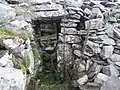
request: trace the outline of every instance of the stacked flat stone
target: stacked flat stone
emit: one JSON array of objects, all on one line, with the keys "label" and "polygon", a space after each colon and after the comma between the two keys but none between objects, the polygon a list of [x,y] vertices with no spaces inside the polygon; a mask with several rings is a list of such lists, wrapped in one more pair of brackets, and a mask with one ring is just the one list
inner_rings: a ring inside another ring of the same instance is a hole
[{"label": "stacked flat stone", "polygon": [[74,48],[73,50],[74,44],[77,44],[81,43],[81,36],[79,35],[78,34],[79,31],[77,29],[78,23],[80,23],[81,14],[79,14],[77,13],[82,11],[82,10],[78,8],[70,7],[68,7],[70,6],[66,7],[66,9],[69,15],[68,17],[63,17],[65,18],[61,19],[61,25],[60,23],[61,27],[61,33],[59,33],[59,41],[63,43],[60,43],[58,46],[58,56],[59,66],[61,67],[63,67],[59,65],[63,65],[64,60],[68,62],[68,66],[69,68],[69,64],[74,60],[74,53],[72,53],[74,49],[75,52],[75,50]]},{"label": "stacked flat stone", "polygon": [[[119,73],[120,67],[120,58],[119,60],[120,54],[120,47],[119,49],[120,43],[120,35],[119,16],[120,16],[119,11],[119,5],[113,2],[95,1],[90,0],[92,1],[88,2],[83,2],[83,5],[79,7],[73,7],[68,6],[67,9],[69,16],[61,20],[61,33],[59,33],[59,39],[62,43],[61,42],[58,46],[58,61],[60,62],[59,66],[61,65],[62,67],[63,60],[64,60],[69,63],[67,65],[71,64],[72,60],[79,64],[79,72],[88,71],[87,75],[83,76],[78,79],[78,82],[80,86],[85,84],[95,86],[101,86],[105,82],[111,78],[111,76],[116,76],[114,77],[118,78],[120,71]],[[89,34],[87,42],[86,42],[84,54],[85,60],[84,58],[81,62],[81,59],[83,44],[85,38],[87,35],[89,29]],[[111,7],[117,7],[117,9],[115,8],[111,9]],[[105,89],[104,89],[102,86],[102,90],[107,90]]]},{"label": "stacked flat stone", "polygon": [[[40,19],[38,20],[45,19],[52,19],[50,18],[54,19],[57,18],[58,20],[61,16],[62,18],[65,13],[62,5],[51,2],[51,0],[43,0],[45,1],[41,0],[37,1],[38,0],[34,0],[31,2],[32,6],[32,10],[31,8],[32,14],[32,18],[33,20],[37,20]],[[67,13],[66,14],[67,16]]]},{"label": "stacked flat stone", "polygon": [[[61,21],[60,26],[61,26],[61,30],[59,34],[59,41],[57,50],[57,54],[58,66],[63,69],[64,62],[66,63],[66,67],[69,67],[73,62],[80,66],[78,68],[79,74],[83,72],[87,72],[87,74],[85,75],[80,75],[78,80],[76,81],[80,84],[78,85],[81,86],[85,84],[95,86],[102,86],[102,90],[107,90],[105,86],[111,85],[108,80],[114,79],[117,81],[119,77],[120,69],[120,24],[119,26],[120,18],[120,10],[119,3],[112,2],[101,0],[87,0],[83,2],[71,0],[66,0],[66,2],[63,1],[65,0],[59,0],[56,4],[54,1],[54,3],[49,0],[44,0],[46,1],[40,0],[32,2],[33,14],[32,16],[33,20],[39,20],[54,19],[55,17],[62,20]],[[84,58],[81,59],[83,52],[83,47],[85,48],[84,53]],[[84,42],[88,35],[88,39],[85,44]],[[63,8],[65,3],[66,7],[67,8]],[[106,82],[105,84],[103,83]],[[116,83],[118,82],[113,82]],[[119,89],[114,89],[117,90]]]}]

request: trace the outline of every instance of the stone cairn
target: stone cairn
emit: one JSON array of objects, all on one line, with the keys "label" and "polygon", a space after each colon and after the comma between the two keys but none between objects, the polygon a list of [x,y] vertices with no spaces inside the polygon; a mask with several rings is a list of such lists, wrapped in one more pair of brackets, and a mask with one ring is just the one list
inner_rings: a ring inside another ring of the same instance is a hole
[{"label": "stone cairn", "polygon": [[[120,20],[120,9],[119,2],[108,1],[98,0],[94,1],[94,0],[83,1],[81,2],[80,0],[76,1],[72,0],[66,0],[66,3],[62,0],[52,4],[55,4],[63,6],[62,15],[58,14],[56,17],[60,15],[62,17],[60,25],[61,26],[61,30],[59,34],[59,41],[58,45],[57,54],[58,66],[62,68],[64,61],[67,68],[68,67],[74,62],[73,68],[77,68],[79,76],[79,78],[76,82],[81,86],[87,84],[85,85],[98,86],[102,86],[101,90],[119,90],[118,86],[117,86],[120,81],[119,82],[120,70],[120,28],[119,24]],[[54,17],[55,14],[51,13],[52,14],[46,14],[49,16],[45,16],[41,14],[35,16],[39,18],[42,17],[50,18]],[[117,87],[118,89],[108,89],[105,87],[110,87],[114,88],[112,86],[113,82]],[[82,72],[86,72],[85,73],[81,75]],[[111,84],[109,80],[113,81]],[[62,10],[60,9],[58,8],[58,10]],[[41,6],[42,4],[38,5]],[[41,11],[38,12],[41,13]],[[41,15],[40,17],[38,16]],[[77,65],[78,67],[75,66]]]}]

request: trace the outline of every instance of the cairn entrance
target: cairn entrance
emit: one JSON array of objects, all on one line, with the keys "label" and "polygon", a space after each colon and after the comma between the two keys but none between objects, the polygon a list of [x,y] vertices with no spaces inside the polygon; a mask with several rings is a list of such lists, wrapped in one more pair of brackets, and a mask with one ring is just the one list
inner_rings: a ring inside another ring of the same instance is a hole
[{"label": "cairn entrance", "polygon": [[[37,21],[33,21],[34,25],[35,35],[37,41],[39,45],[41,50],[40,50],[42,62],[43,69],[42,74],[46,75],[46,77],[43,79],[50,81],[49,79],[54,79],[56,78],[56,75],[55,78],[54,77],[55,71],[57,71],[57,47],[58,39],[58,35],[61,29],[60,26],[60,20],[35,20]],[[48,77],[49,74],[49,78],[45,78]],[[50,77],[51,75],[51,78]]]}]

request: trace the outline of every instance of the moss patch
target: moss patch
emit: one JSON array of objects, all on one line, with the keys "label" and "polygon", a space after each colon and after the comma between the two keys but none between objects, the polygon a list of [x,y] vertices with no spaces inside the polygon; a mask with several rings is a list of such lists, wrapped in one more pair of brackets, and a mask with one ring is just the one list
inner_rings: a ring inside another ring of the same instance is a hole
[{"label": "moss patch", "polygon": [[0,38],[6,38],[18,36],[24,39],[27,39],[29,36],[26,31],[20,31],[12,30],[4,28],[0,28]]}]

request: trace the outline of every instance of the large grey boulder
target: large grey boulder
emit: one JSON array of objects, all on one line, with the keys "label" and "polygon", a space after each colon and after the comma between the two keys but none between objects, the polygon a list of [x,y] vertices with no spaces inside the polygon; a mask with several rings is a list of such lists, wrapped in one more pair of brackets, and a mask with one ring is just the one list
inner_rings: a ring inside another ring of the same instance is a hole
[{"label": "large grey boulder", "polygon": [[26,80],[26,79],[21,70],[12,68],[4,68],[0,67],[0,90],[25,90]]},{"label": "large grey boulder", "polygon": [[7,5],[0,3],[0,20],[2,21],[6,20],[9,21],[14,20],[16,15],[15,11],[16,10],[12,8],[8,5]]},{"label": "large grey boulder", "polygon": [[120,90],[120,79],[117,79],[119,78],[115,76],[111,76],[111,78],[110,76],[106,82],[105,82],[101,88],[101,90]]}]

